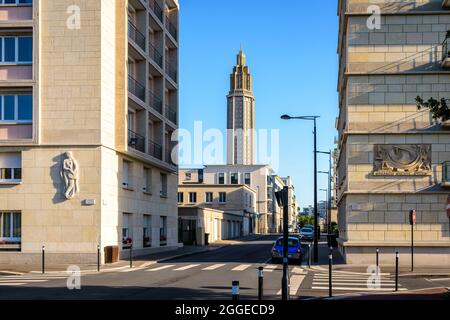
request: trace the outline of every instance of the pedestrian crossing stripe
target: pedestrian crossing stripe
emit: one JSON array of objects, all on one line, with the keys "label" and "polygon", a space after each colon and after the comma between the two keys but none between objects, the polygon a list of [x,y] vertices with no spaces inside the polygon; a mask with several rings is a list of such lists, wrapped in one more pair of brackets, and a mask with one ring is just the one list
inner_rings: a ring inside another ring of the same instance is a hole
[{"label": "pedestrian crossing stripe", "polygon": [[[394,290],[394,288],[366,288],[344,287],[336,287],[334,286],[332,287],[333,291],[357,291],[361,292],[380,291],[390,291],[390,292]],[[313,286],[312,289],[313,290],[329,290],[328,286],[321,287],[317,286]],[[401,291],[405,291],[408,289],[404,288],[400,288],[397,290]]]},{"label": "pedestrian crossing stripe", "polygon": [[215,270],[220,268],[226,265],[224,264],[214,264],[216,265],[212,265],[208,267],[203,268],[202,270],[209,271]]},{"label": "pedestrian crossing stripe", "polygon": [[244,264],[239,266],[238,266],[232,269],[232,271],[243,271],[249,268],[250,267],[252,266],[249,264]]},{"label": "pedestrian crossing stripe", "polygon": [[17,286],[24,285],[27,283],[0,283],[0,286]]},{"label": "pedestrian crossing stripe", "polygon": [[174,269],[174,271],[183,271],[194,268],[200,266],[199,264],[191,264],[193,265],[189,265],[182,267]]},{"label": "pedestrian crossing stripe", "polygon": [[176,265],[167,265],[159,267],[146,270],[145,271],[151,272],[164,270],[169,268],[176,267]]},{"label": "pedestrian crossing stripe", "polygon": [[272,272],[278,268],[278,266],[276,265],[267,265],[269,266],[265,266],[263,270],[265,272]]}]

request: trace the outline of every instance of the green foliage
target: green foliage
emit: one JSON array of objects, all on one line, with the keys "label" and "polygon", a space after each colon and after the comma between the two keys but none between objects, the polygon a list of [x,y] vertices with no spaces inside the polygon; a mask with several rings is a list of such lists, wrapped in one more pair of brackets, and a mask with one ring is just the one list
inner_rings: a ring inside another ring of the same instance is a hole
[{"label": "green foliage", "polygon": [[433,119],[437,120],[441,120],[443,122],[450,120],[450,110],[447,104],[447,99],[443,98],[439,100],[437,100],[431,97],[428,101],[424,101],[420,96],[417,96],[416,101],[418,110],[425,108],[429,109],[432,115]]},{"label": "green foliage", "polygon": [[298,219],[298,223],[299,223],[301,228],[305,225],[313,225],[314,223],[314,216],[311,215],[311,216],[300,215]]},{"label": "green foliage", "polygon": [[331,224],[331,233],[333,234],[337,234],[338,236],[339,232],[338,225],[336,222],[332,221]]}]

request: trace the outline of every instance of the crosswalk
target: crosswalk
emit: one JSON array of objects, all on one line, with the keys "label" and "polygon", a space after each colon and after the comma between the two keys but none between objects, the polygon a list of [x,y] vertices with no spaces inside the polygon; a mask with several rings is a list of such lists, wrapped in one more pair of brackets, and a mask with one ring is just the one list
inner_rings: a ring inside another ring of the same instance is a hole
[{"label": "crosswalk", "polygon": [[[242,272],[250,270],[256,270],[262,264],[242,264],[234,265],[222,263],[205,264],[201,264],[195,263],[197,264],[177,265],[176,264],[158,265],[150,266],[143,271],[147,272],[170,271],[178,272],[181,271],[195,270],[206,271],[218,271],[227,269],[228,271],[237,272]],[[275,271],[282,271],[282,265],[264,265],[264,272],[271,273]],[[299,273],[300,268],[295,268],[292,270],[298,270],[295,272]]]},{"label": "crosswalk", "polygon": [[67,279],[69,275],[52,275],[24,274],[22,275],[10,275],[0,276],[0,287],[5,286],[19,286],[42,283],[47,282],[51,280],[63,279]]},{"label": "crosswalk", "polygon": [[[385,273],[377,275],[373,274],[342,272],[333,272],[332,277],[332,287],[333,291],[348,292],[391,292],[395,290],[395,281],[390,275]],[[329,277],[328,273],[322,272],[315,272],[313,279],[311,288],[312,290],[327,291],[329,290]],[[399,284],[399,291],[403,291],[408,290]]]}]

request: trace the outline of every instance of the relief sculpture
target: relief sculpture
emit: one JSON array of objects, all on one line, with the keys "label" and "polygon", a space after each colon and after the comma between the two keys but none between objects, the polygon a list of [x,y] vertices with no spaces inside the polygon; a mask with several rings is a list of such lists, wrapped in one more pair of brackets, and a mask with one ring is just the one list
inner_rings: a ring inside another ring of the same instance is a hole
[{"label": "relief sculpture", "polygon": [[388,144],[390,145],[374,145],[374,175],[383,176],[390,176],[401,175],[405,176],[414,175],[427,175],[431,174],[431,145],[426,145],[422,144],[418,145],[410,145],[404,144],[394,145]]}]

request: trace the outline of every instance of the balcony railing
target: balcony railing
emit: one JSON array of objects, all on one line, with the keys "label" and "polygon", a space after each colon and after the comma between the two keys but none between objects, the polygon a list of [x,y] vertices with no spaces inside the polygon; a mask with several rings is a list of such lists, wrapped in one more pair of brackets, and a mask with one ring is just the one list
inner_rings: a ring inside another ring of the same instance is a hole
[{"label": "balcony railing", "polygon": [[162,160],[162,151],[163,149],[161,145],[151,140],[149,140],[148,149],[148,153],[152,156],[160,160]]},{"label": "balcony railing", "polygon": [[162,69],[163,67],[163,57],[159,50],[150,42],[149,41],[149,45],[150,55],[154,62],[155,61]]},{"label": "balcony railing", "polygon": [[442,58],[441,63],[442,67],[447,68],[449,68],[450,66],[450,53],[449,49],[450,31],[447,31],[446,39],[444,41],[442,45]]},{"label": "balcony railing", "polygon": [[177,39],[177,29],[173,23],[172,22],[169,16],[166,15],[166,27],[171,35],[176,41]]},{"label": "balcony railing", "polygon": [[177,166],[176,165],[172,158],[172,154],[173,146],[171,146],[169,145],[166,151],[166,162],[173,166]]},{"label": "balcony railing", "polygon": [[166,105],[166,116],[172,123],[177,124],[177,114],[176,110],[169,105]]},{"label": "balcony railing", "polygon": [[145,51],[145,35],[141,33],[133,23],[129,20],[128,23],[128,34],[129,38],[133,40],[141,49]]},{"label": "balcony railing", "polygon": [[133,131],[129,129],[128,132],[128,146],[132,148],[141,152],[145,153],[145,140],[146,140],[144,136],[140,135]]},{"label": "balcony railing", "polygon": [[155,14],[162,23],[163,21],[163,11],[161,7],[159,5],[156,0],[149,0],[150,7]]},{"label": "balcony railing", "polygon": [[169,76],[174,82],[177,82],[177,72],[176,68],[171,65],[169,61],[166,60],[166,72]]},{"label": "balcony railing", "polygon": [[161,114],[162,114],[162,106],[163,104],[161,99],[157,96],[150,90],[149,91],[149,105],[155,110]]},{"label": "balcony railing", "polygon": [[130,75],[128,75],[128,89],[130,93],[131,93],[141,100],[145,102],[145,86],[140,83]]}]

